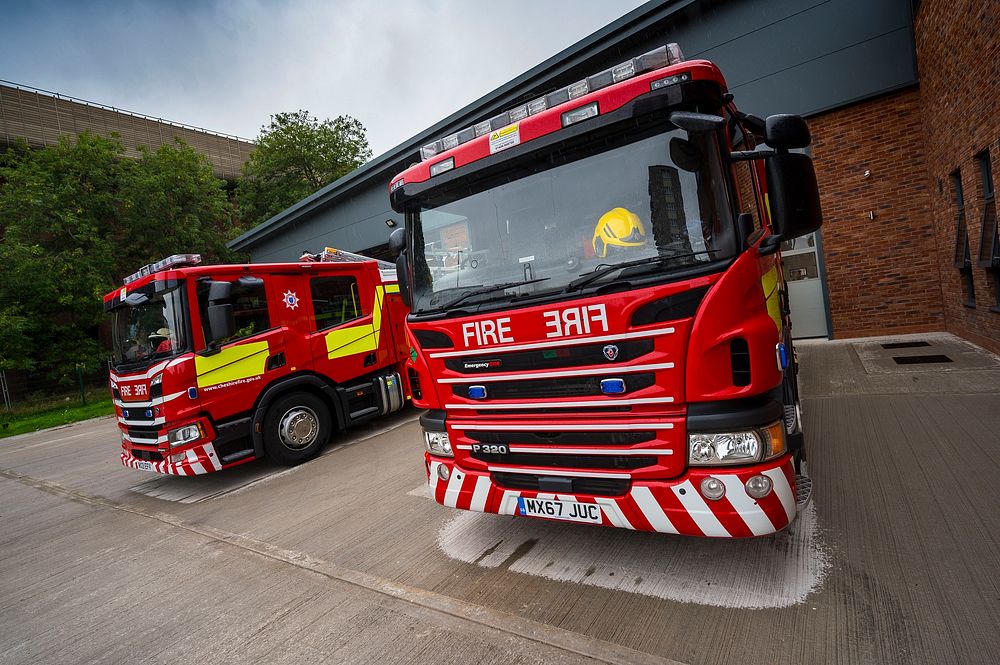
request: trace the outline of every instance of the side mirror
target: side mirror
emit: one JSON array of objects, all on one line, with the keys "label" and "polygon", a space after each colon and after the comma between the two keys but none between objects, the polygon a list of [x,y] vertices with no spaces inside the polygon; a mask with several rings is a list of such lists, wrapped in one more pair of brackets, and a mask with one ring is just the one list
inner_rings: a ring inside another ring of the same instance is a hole
[{"label": "side mirror", "polygon": [[207,313],[209,333],[210,338],[207,342],[209,347],[217,345],[220,341],[233,335],[235,331],[235,320],[231,301],[232,283],[227,281],[212,281],[209,288]]},{"label": "side mirror", "polygon": [[388,244],[390,252],[394,258],[398,257],[406,248],[406,237],[404,228],[398,228],[390,233]]},{"label": "side mirror", "polygon": [[127,306],[134,307],[140,306],[149,301],[148,296],[142,293],[134,292],[127,295],[124,301]]},{"label": "side mirror", "polygon": [[725,124],[725,120],[719,116],[692,112],[680,111],[675,111],[670,114],[669,121],[681,129],[691,133],[707,133],[715,130]]},{"label": "side mirror", "polygon": [[796,153],[778,153],[767,157],[765,164],[768,194],[772,222],[776,242],[804,236],[819,229],[822,223],[822,215],[817,182],[812,160],[808,155]]},{"label": "side mirror", "polygon": [[777,150],[803,149],[809,146],[811,142],[811,135],[806,121],[798,115],[784,114],[768,116],[765,122],[764,140],[767,145]]}]

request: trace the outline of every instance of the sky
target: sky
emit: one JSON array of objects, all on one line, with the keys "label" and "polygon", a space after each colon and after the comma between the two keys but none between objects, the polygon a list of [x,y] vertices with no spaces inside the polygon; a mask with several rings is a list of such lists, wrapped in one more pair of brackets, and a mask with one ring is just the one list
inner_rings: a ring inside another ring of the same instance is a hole
[{"label": "sky", "polygon": [[252,0],[217,1],[165,0],[104,2],[64,0],[48,2],[19,2],[5,9],[3,37],[0,41],[0,79],[253,140],[274,113],[304,109],[321,119],[346,114],[363,122],[374,156],[383,153],[642,4],[641,0],[310,0],[287,2]]}]

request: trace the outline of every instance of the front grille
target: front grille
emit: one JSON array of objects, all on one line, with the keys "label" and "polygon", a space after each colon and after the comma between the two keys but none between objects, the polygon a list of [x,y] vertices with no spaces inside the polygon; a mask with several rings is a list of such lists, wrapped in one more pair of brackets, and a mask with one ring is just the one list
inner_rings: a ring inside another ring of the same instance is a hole
[{"label": "front grille", "polygon": [[155,419],[155,413],[152,407],[142,407],[130,406],[128,402],[125,402],[122,408],[123,412],[123,417],[130,421],[152,424]]},{"label": "front grille", "polygon": [[127,435],[133,440],[138,439],[142,439],[138,443],[146,445],[155,445],[158,437],[158,431],[156,428],[142,427],[127,427],[126,430]]},{"label": "front grille", "polygon": [[536,453],[486,454],[473,452],[470,457],[480,461],[522,466],[591,469],[623,469],[632,470],[656,465],[657,460],[656,456],[594,455],[573,454],[575,455]]},{"label": "front grille", "polygon": [[652,373],[633,374],[614,376],[615,372],[609,367],[608,377],[584,377],[502,382],[486,382],[479,384],[455,384],[452,389],[455,396],[468,397],[470,386],[485,386],[487,399],[502,399],[600,396],[605,394],[601,388],[601,379],[606,378],[623,378],[625,385],[625,392],[618,395],[625,395],[653,386],[656,376]]},{"label": "front grille", "polygon": [[464,433],[466,438],[483,443],[508,444],[512,443],[529,444],[564,445],[612,445],[617,446],[634,445],[653,440],[656,432],[650,431],[568,432],[501,432],[468,430]]},{"label": "front grille", "polygon": [[145,450],[133,448],[131,452],[133,457],[140,460],[155,462],[161,462],[164,460],[160,452]]},{"label": "front grille", "polygon": [[[477,374],[524,370],[552,369],[590,365],[607,365],[610,369],[615,365],[625,363],[652,352],[654,347],[653,340],[649,339],[623,341],[616,344],[594,344],[504,353],[494,353],[445,359],[445,365],[448,369],[463,374]],[[617,348],[617,355],[610,361],[606,354],[605,347],[613,346]]]},{"label": "front grille", "polygon": [[408,367],[407,369],[410,388],[412,398],[416,400],[422,399],[422,392],[420,384],[419,376],[413,368]]},{"label": "front grille", "polygon": [[544,408],[521,408],[499,409],[483,409],[477,410],[477,414],[485,416],[508,415],[532,415],[555,414],[563,414],[569,411],[579,412],[584,411],[589,414],[598,413],[626,413],[631,411],[631,407],[626,405],[620,406],[602,406],[598,407],[586,406],[575,406]]},{"label": "front grille", "polygon": [[[572,493],[605,496],[621,496],[627,493],[630,484],[628,479],[606,478],[570,478],[572,485]],[[539,475],[529,474],[501,472],[494,472],[491,477],[494,483],[504,488],[509,489],[539,491]]]}]

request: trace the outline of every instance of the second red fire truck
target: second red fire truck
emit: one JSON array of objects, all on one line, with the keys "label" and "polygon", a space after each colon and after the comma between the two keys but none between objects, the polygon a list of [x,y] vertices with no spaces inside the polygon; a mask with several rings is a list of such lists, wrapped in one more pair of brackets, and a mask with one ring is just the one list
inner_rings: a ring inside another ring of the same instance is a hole
[{"label": "second red fire truck", "polygon": [[126,467],[165,474],[198,475],[242,464],[264,456],[280,464],[295,464],[313,457],[334,433],[349,426],[402,408],[406,398],[402,363],[407,350],[403,328],[405,313],[392,264],[329,249],[300,263],[202,266],[198,255],[176,255],[147,266],[125,280],[125,285],[105,296],[105,308],[113,318],[114,348],[110,380],[122,441],[121,461]]},{"label": "second red fire truck", "polygon": [[798,116],[771,116],[765,121],[737,111],[719,68],[705,60],[685,61],[674,43],[634,58],[423,147],[422,161],[391,180],[391,206],[406,215],[406,228],[392,237],[403,298],[412,306],[406,323],[412,348],[408,369],[414,404],[421,408],[427,474],[436,502],[455,508],[699,536],[740,537],[770,534],[787,527],[809,495],[790,321],[779,249],[782,242],[818,230],[822,216],[811,158],[799,152],[811,141],[806,123]]}]

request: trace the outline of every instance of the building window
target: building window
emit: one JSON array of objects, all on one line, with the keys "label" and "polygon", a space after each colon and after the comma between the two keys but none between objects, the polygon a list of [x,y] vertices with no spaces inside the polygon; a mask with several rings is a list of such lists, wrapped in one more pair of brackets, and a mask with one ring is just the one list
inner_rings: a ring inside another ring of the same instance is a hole
[{"label": "building window", "polygon": [[960,279],[962,284],[963,306],[976,307],[974,282],[973,278],[971,256],[965,217],[964,197],[960,170],[955,170],[950,176],[955,206],[957,210],[956,223],[956,238],[954,256],[954,266],[959,269]]},{"label": "building window", "polygon": [[362,316],[362,312],[356,278],[343,276],[315,278],[309,281],[315,317],[315,330],[322,330],[337,326]]},{"label": "building window", "polygon": [[991,161],[989,151],[985,150],[975,157],[980,177],[983,196],[983,202],[981,218],[981,234],[977,262],[977,266],[987,270],[988,281],[994,286],[994,304],[991,310],[1000,312],[1000,264],[1000,238],[998,232],[996,201]]}]

